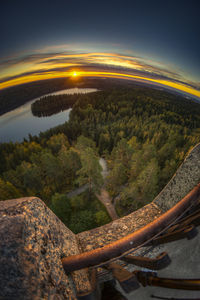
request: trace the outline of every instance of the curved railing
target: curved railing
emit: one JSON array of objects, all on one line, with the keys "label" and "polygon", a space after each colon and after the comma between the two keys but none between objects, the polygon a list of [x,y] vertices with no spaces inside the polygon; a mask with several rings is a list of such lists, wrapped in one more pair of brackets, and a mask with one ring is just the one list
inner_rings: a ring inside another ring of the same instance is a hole
[{"label": "curved railing", "polygon": [[[74,235],[51,211],[40,199],[33,197],[1,201],[0,205],[1,231],[1,244],[4,250],[0,258],[1,267],[1,294],[6,295],[8,291],[7,278],[13,282],[18,282],[18,287],[9,285],[9,289],[14,299],[24,297],[34,299],[36,290],[39,293],[55,291],[55,296],[59,292],[64,298],[97,299],[96,295],[102,283],[106,287],[110,280],[118,282],[125,292],[130,292],[142,285],[155,285],[179,288],[199,290],[200,286],[200,280],[196,278],[191,280],[197,274],[188,268],[191,261],[190,257],[186,255],[178,260],[181,265],[175,276],[182,275],[182,270],[187,270],[188,279],[184,278],[178,281],[171,278],[158,277],[156,271],[168,267],[175,258],[175,265],[172,264],[172,274],[176,273],[176,254],[183,253],[182,246],[187,246],[187,241],[182,241],[181,247],[175,243],[175,253],[170,254],[174,247],[158,247],[156,246],[185,238],[189,240],[196,236],[198,231],[195,227],[200,225],[200,183],[200,143],[189,154],[167,185],[151,203],[128,215],[100,227]],[[194,252],[198,253],[198,244],[196,239],[190,247],[197,247]],[[19,279],[17,268],[22,270],[23,277]],[[59,289],[55,288],[55,281]],[[193,253],[191,262],[194,262]],[[26,282],[26,287],[24,290],[24,282]]]},{"label": "curved railing", "polygon": [[153,239],[175,223],[189,211],[192,207],[196,205],[200,196],[200,184],[199,184],[194,188],[180,201],[173,207],[159,217],[157,219],[138,230],[116,241],[102,247],[76,255],[69,256],[62,259],[63,266],[66,273],[88,267],[97,266],[101,266],[126,255],[149,243]]}]

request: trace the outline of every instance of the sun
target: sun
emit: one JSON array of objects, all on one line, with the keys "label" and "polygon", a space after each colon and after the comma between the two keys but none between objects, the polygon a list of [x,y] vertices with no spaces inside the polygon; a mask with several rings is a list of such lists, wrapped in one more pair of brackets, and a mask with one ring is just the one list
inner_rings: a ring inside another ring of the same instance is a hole
[{"label": "sun", "polygon": [[72,80],[75,79],[73,80],[78,80],[79,76],[80,76],[80,72],[76,71],[71,71],[70,77],[71,75]]},{"label": "sun", "polygon": [[76,77],[78,75],[76,71],[73,72],[73,77]]}]

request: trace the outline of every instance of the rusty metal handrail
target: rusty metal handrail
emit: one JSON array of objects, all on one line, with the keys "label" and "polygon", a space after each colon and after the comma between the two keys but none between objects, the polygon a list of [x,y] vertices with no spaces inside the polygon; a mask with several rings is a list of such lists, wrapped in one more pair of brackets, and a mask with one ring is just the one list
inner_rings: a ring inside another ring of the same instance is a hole
[{"label": "rusty metal handrail", "polygon": [[62,259],[63,266],[66,273],[88,267],[95,266],[105,263],[115,258],[115,259],[126,254],[130,253],[131,248],[133,250],[146,244],[156,236],[161,233],[174,223],[178,219],[182,217],[184,213],[190,209],[197,202],[200,195],[200,184],[199,184],[173,207],[159,217],[155,220],[138,230],[124,237],[101,248],[99,248],[86,252],[76,255],[69,256]]},{"label": "rusty metal handrail", "polygon": [[133,273],[141,284],[145,287],[148,286],[156,286],[173,289],[192,290],[200,290],[200,279],[184,279],[170,278],[166,278],[158,277],[156,273],[152,272],[136,271],[133,272]]}]

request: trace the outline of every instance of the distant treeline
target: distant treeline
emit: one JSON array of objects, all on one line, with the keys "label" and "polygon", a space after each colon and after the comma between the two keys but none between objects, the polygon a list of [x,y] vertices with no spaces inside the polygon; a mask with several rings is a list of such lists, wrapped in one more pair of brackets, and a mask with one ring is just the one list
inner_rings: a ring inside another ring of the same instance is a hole
[{"label": "distant treeline", "polygon": [[8,88],[0,91],[0,115],[1,115],[18,107],[33,99],[49,93],[64,89],[68,87],[65,80],[63,79],[56,79],[52,80],[48,80],[35,82],[22,85],[20,85]]},{"label": "distant treeline", "polygon": [[31,104],[31,110],[34,116],[40,117],[45,116],[50,116],[54,114],[58,113],[62,111],[70,108],[73,107],[73,106],[77,99],[77,95],[71,95],[64,94],[60,95],[51,95],[43,97],[40,99]]},{"label": "distant treeline", "polygon": [[[47,203],[69,228],[77,232],[91,228],[109,221],[107,214],[96,198],[94,194],[102,183],[98,161],[99,156],[105,157],[109,167],[109,175],[106,182],[106,187],[115,202],[118,213],[122,216],[150,202],[158,194],[173,175],[189,150],[200,141],[200,105],[184,98],[166,92],[143,87],[131,88],[121,87],[90,94],[79,94],[72,98],[76,99],[71,112],[69,121],[63,124],[42,133],[38,136],[31,136],[22,143],[0,143],[0,200],[24,196],[38,196]],[[86,183],[91,186],[91,191],[68,200],[66,194],[78,186]]]},{"label": "distant treeline", "polygon": [[130,83],[123,81],[123,83],[117,80],[109,79],[106,80],[102,79],[83,78],[79,79],[79,78],[74,79],[68,78],[59,78],[57,79],[52,79],[39,81],[16,86],[0,90],[0,115],[10,111],[24,104],[29,101],[47,94],[61,90],[74,87],[101,88],[106,89],[112,86],[121,85],[126,85]]}]

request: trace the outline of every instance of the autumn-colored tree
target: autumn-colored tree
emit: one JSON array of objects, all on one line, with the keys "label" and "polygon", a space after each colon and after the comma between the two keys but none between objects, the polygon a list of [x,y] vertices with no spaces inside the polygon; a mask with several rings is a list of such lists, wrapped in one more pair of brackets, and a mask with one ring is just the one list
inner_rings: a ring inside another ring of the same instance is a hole
[{"label": "autumn-colored tree", "polygon": [[5,200],[9,199],[18,198],[22,196],[22,195],[10,182],[6,181],[5,181],[0,178],[0,200]]},{"label": "autumn-colored tree", "polygon": [[64,147],[68,148],[70,147],[69,142],[66,136],[62,133],[56,135],[54,135],[48,140],[47,144],[49,149],[51,149],[54,154],[58,153],[62,146],[66,146]]},{"label": "autumn-colored tree", "polygon": [[62,174],[61,179],[63,188],[67,186],[72,187],[70,188],[74,187],[74,185],[76,178],[76,173],[81,167],[81,163],[80,156],[78,152],[75,148],[71,148],[68,150],[64,145],[59,152],[58,157],[60,168],[62,172]]},{"label": "autumn-colored tree", "polygon": [[77,182],[78,182],[80,186],[86,184],[90,185],[89,186],[89,191],[91,194],[92,189],[96,189],[94,190],[98,192],[103,183],[103,178],[101,173],[102,169],[102,167],[100,166],[98,157],[95,154],[93,149],[88,147],[83,151],[81,153],[81,160],[82,168],[76,172],[78,176]]},{"label": "autumn-colored tree", "polygon": [[90,148],[94,150],[95,153],[96,151],[96,146],[94,141],[93,140],[82,135],[78,137],[76,145],[76,149],[77,149],[82,153],[86,148]]}]

